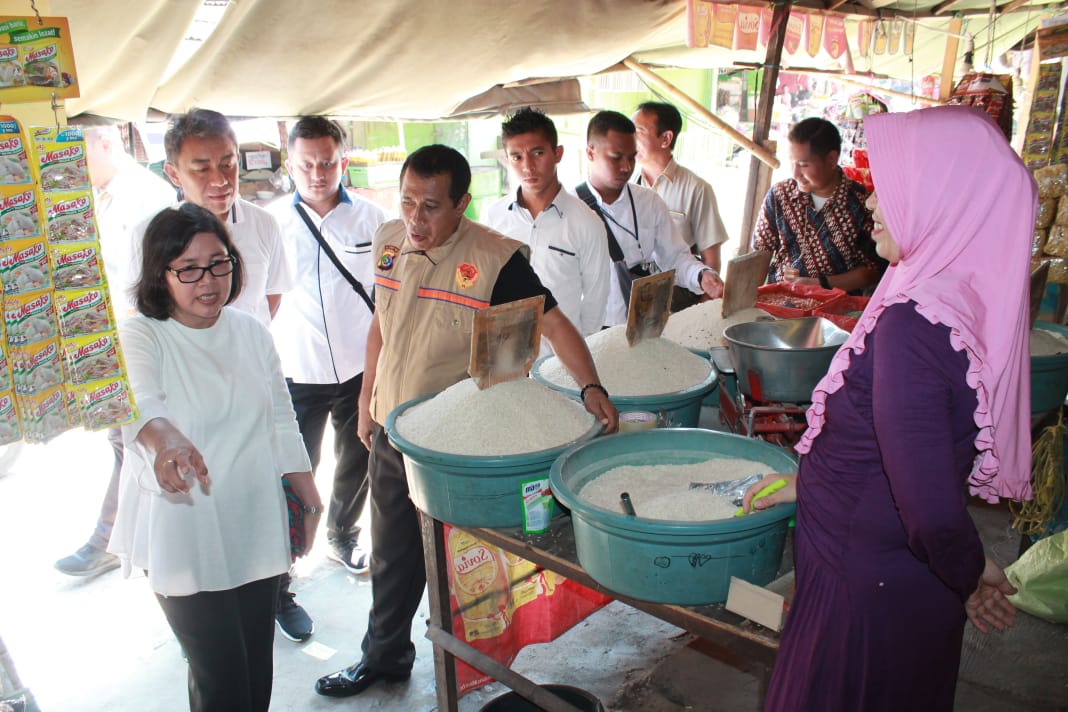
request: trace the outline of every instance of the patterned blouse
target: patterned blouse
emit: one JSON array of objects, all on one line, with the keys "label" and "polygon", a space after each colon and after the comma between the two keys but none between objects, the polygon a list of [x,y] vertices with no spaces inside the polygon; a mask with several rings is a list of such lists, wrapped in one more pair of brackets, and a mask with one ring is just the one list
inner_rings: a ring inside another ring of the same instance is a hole
[{"label": "patterned blouse", "polygon": [[767,195],[753,235],[752,249],[772,252],[772,258],[769,270],[769,282],[782,281],[784,269],[791,266],[797,268],[801,277],[833,276],[864,266],[880,266],[886,263],[876,255],[871,233],[873,225],[871,213],[864,205],[867,195],[862,185],[843,176],[838,186],[821,210],[817,211],[811,195],[798,189],[796,181],[792,178],[774,184]]}]

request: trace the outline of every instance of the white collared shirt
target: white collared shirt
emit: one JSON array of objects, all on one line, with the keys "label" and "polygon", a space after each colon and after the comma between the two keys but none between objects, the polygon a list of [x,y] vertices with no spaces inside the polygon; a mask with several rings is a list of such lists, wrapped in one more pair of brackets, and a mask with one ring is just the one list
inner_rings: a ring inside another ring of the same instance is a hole
[{"label": "white collared shirt", "polygon": [[727,242],[728,236],[718,209],[717,201],[711,185],[672,159],[650,187],[645,183],[640,170],[635,171],[635,184],[648,186],[664,200],[683,240],[692,248],[696,245],[698,251]]},{"label": "white collared shirt", "polygon": [[[290,270],[295,276],[294,289],[284,297],[270,329],[286,376],[298,383],[324,384],[343,383],[363,372],[365,365],[366,339],[372,316],[371,310],[335,266],[297,212],[297,196],[285,196],[267,208],[281,223],[286,257]],[[383,209],[352,191],[344,190],[338,205],[322,218],[306,204],[299,203],[342,263],[370,296],[375,281],[371,242],[376,229],[389,218]]]},{"label": "white collared shirt", "polygon": [[505,235],[528,244],[531,249],[531,265],[543,284],[553,293],[563,313],[585,337],[600,330],[603,325],[610,284],[611,265],[603,222],[587,205],[561,188],[551,204],[535,217],[518,202],[519,194],[505,196],[491,206],[483,217],[483,223]]},{"label": "white collared shirt", "polygon": [[[700,294],[699,277],[705,266],[691,253],[672,223],[667,206],[650,188],[628,183],[614,203],[606,205],[594,186],[589,187],[606,216],[621,249],[628,268],[644,265],[654,266],[654,272],[675,269],[675,284]],[[625,323],[627,318],[627,305],[623,299],[615,272],[611,269],[611,282],[604,326],[612,326]],[[638,224],[636,229],[634,219],[636,214]]]},{"label": "white collared shirt", "polygon": [[[230,212],[230,218],[225,224],[242,261],[244,282],[243,288],[237,299],[229,305],[253,315],[266,327],[270,326],[271,318],[266,296],[286,293],[292,286],[291,276],[285,258],[280,227],[277,220],[265,210],[242,199],[237,199]],[[128,289],[137,283],[140,277],[143,241],[149,220],[142,221],[134,230],[132,237]]]}]

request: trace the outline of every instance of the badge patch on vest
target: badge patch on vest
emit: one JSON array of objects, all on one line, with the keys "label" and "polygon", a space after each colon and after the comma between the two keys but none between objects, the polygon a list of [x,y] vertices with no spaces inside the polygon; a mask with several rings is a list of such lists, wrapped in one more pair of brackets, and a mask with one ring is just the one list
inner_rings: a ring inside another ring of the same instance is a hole
[{"label": "badge patch on vest", "polygon": [[476,267],[469,263],[461,263],[456,270],[455,280],[457,285],[460,289],[466,289],[475,285],[479,277],[479,273]]},{"label": "badge patch on vest", "polygon": [[395,263],[395,259],[399,252],[399,247],[392,245],[388,245],[383,248],[383,252],[378,262],[377,266],[380,270],[387,271],[391,270]]}]

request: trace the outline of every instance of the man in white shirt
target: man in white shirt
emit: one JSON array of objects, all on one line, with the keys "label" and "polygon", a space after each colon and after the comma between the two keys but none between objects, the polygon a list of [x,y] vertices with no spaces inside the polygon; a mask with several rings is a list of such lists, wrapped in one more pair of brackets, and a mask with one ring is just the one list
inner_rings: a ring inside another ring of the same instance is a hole
[{"label": "man in white shirt", "polygon": [[630,183],[637,153],[634,124],[625,115],[612,111],[601,111],[592,118],[587,129],[588,182],[576,187],[579,197],[600,213],[609,233],[609,247],[613,265],[605,325],[610,326],[626,323],[630,281],[657,271],[675,270],[675,284],[694,293],[716,298],[722,294],[723,284],[716,270],[701,263],[689,250],[673,226],[667,206],[651,189]]},{"label": "man in white shirt", "polygon": [[578,199],[563,190],[557,175],[557,167],[563,154],[553,121],[543,113],[527,107],[517,112],[501,125],[506,159],[518,185],[515,195],[506,195],[490,207],[483,223],[505,235],[531,246],[530,263],[543,284],[550,289],[564,314],[585,337],[602,328],[607,303],[611,268],[604,225],[598,216]]},{"label": "man in white shirt", "polygon": [[[239,147],[236,135],[225,116],[214,111],[195,108],[174,120],[164,139],[167,159],[163,170],[179,190],[179,198],[200,206],[215,214],[230,232],[241,259],[246,279],[241,295],[230,305],[251,314],[268,327],[281,301],[282,294],[291,288],[291,277],[286,263],[278,221],[266,211],[239,197]],[[134,230],[129,271],[129,285],[140,279],[141,245],[148,221],[144,221]]]},{"label": "man in white shirt", "polygon": [[[121,319],[131,308],[126,292],[121,285],[126,285],[125,272],[128,263],[129,239],[133,226],[174,203],[175,191],[167,182],[139,164],[127,153],[118,127],[109,121],[96,117],[74,117],[70,124],[84,126],[87,161],[94,198],[94,209],[106,274],[111,286],[110,293],[115,314]],[[120,427],[108,430],[108,439],[114,451],[114,467],[94,531],[87,543],[74,553],[55,562],[56,570],[68,575],[92,577],[118,567],[119,559],[106,551],[117,512],[119,476],[123,460],[123,441]]]},{"label": "man in white shirt", "polygon": [[634,182],[652,188],[666,203],[683,239],[692,251],[696,251],[702,262],[718,272],[721,267],[721,245],[729,239],[719,213],[716,197],[711,185],[674,160],[673,151],[682,128],[682,117],[677,108],[669,103],[646,102],[639,105],[632,118],[636,128],[637,160],[640,166]]},{"label": "man in white shirt", "polygon": [[[333,424],[336,461],[331,498],[327,514],[328,556],[355,574],[367,572],[370,556],[357,545],[360,531],[357,521],[366,501],[368,451],[357,436],[357,409],[366,353],[366,341],[373,314],[370,292],[373,284],[372,236],[388,216],[379,206],[340,185],[348,163],[343,134],[337,123],[320,116],[302,117],[289,132],[286,166],[297,192],[272,204],[269,209],[281,223],[287,262],[296,282],[270,325],[312,468],[317,468],[327,419]],[[304,627],[288,589],[289,577],[284,576],[276,620],[284,636],[300,642],[312,634],[310,616]]]}]

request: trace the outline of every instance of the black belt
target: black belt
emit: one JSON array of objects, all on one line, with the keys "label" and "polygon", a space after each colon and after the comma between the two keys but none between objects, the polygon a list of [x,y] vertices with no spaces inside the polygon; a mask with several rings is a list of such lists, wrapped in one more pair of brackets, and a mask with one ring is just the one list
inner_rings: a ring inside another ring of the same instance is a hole
[{"label": "black belt", "polygon": [[649,276],[653,273],[649,269],[640,265],[638,265],[628,269],[629,273],[636,278],[640,278]]}]

